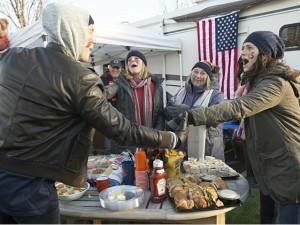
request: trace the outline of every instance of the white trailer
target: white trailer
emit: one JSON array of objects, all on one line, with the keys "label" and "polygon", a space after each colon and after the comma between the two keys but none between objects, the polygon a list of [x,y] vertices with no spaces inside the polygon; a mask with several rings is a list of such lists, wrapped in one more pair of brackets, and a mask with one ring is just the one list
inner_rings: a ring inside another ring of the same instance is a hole
[{"label": "white trailer", "polygon": [[[165,15],[152,18],[134,23],[133,26],[157,33],[168,35],[178,39],[182,41],[181,60],[181,64],[178,56],[179,52],[170,53],[164,56],[165,66],[164,70],[166,74],[167,91],[174,94],[183,83],[187,75],[189,75],[191,68],[198,59],[196,21],[205,18],[225,14],[236,10],[240,10],[238,45],[240,50],[242,44],[246,36],[253,31],[264,30],[272,31],[282,37],[286,44],[285,59],[286,63],[296,69],[300,69],[300,1],[292,0],[213,0],[199,0],[198,4],[192,7],[175,11]],[[162,60],[161,56],[154,56],[148,55],[148,64],[152,73],[160,73],[162,70]],[[183,73],[183,77],[179,76]]]}]

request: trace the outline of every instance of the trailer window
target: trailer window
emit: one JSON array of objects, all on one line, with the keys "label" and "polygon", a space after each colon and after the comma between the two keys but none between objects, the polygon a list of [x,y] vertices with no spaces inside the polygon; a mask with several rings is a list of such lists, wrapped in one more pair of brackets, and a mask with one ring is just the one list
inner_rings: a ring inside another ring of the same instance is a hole
[{"label": "trailer window", "polygon": [[280,28],[279,35],[283,40],[285,44],[286,49],[285,50],[287,51],[300,50],[300,23],[294,23],[296,24],[291,24],[285,25]]}]

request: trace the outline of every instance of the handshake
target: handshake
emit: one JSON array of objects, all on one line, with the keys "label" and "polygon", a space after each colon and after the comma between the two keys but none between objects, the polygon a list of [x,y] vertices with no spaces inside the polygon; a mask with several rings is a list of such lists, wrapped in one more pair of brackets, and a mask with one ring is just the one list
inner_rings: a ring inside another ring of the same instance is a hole
[{"label": "handshake", "polygon": [[172,133],[175,137],[173,148],[178,148],[178,147],[183,145],[186,142],[188,134],[188,127],[189,123],[188,118],[188,112],[185,112],[181,113],[175,118],[167,122],[167,130],[172,131]]}]

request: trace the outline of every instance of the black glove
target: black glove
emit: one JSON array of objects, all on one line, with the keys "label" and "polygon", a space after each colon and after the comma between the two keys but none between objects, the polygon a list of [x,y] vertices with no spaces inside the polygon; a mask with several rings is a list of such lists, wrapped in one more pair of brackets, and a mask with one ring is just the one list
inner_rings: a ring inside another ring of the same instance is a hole
[{"label": "black glove", "polygon": [[185,144],[188,134],[188,112],[183,112],[185,113],[181,113],[179,116],[172,120],[167,123],[167,129],[175,133],[178,139],[176,146],[176,148],[184,144]]},{"label": "black glove", "polygon": [[178,104],[180,105],[171,105],[166,107],[165,109],[165,113],[167,116],[167,118],[175,118],[177,117],[182,113],[188,110],[189,110],[190,107],[188,105],[182,104]]}]

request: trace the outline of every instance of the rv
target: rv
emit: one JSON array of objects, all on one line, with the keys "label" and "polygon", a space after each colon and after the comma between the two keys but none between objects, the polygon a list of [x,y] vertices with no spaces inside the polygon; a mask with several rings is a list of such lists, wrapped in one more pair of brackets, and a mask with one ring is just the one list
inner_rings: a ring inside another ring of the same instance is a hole
[{"label": "rv", "polygon": [[190,72],[193,65],[198,59],[197,32],[196,22],[202,19],[226,14],[235,11],[240,11],[238,31],[238,46],[239,52],[243,42],[247,35],[254,31],[263,30],[268,30],[277,34],[284,40],[286,47],[284,61],[294,68],[300,69],[300,1],[290,0],[198,0],[194,0],[196,4],[190,8],[180,9],[170,13],[134,23],[134,26],[145,30],[173,37],[180,40],[182,44],[181,51],[167,53],[163,55],[147,55],[149,68],[152,73],[160,74],[163,66],[166,79],[166,88],[169,93],[174,94],[183,84]]}]

